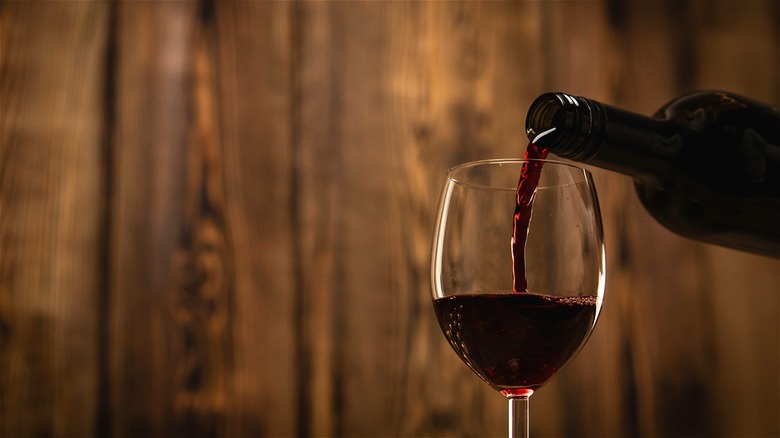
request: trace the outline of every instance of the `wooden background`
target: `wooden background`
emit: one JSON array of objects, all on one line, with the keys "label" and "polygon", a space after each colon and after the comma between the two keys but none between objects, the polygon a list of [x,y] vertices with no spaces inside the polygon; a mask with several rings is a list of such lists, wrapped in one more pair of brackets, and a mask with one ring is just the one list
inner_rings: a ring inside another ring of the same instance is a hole
[{"label": "wooden background", "polygon": [[[681,92],[704,88],[726,89],[775,104],[780,104],[780,1],[495,1],[491,2],[83,1],[4,1],[0,10],[0,436],[263,437],[270,436],[504,436],[506,401],[476,378],[453,354],[435,322],[429,291],[429,249],[436,204],[446,168],[466,160],[520,155],[525,145],[524,118],[531,100],[544,91],[567,91],[648,114]],[[659,227],[639,205],[628,178],[595,170],[608,240],[608,286],[602,321],[576,362],[531,399],[533,436],[779,436],[780,427],[780,261],[686,241]]]}]

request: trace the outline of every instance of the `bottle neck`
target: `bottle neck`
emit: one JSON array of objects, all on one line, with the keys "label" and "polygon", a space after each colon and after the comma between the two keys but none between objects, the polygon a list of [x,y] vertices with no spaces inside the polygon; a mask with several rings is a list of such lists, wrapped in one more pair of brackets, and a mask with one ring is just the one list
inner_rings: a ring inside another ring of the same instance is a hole
[{"label": "bottle neck", "polygon": [[658,136],[656,126],[657,122],[650,118],[607,105],[586,98],[560,93],[550,93],[539,96],[531,106],[527,115],[526,126],[528,137],[539,146],[548,148],[550,152],[562,158],[585,163],[626,174],[640,179],[661,172],[667,163],[665,157],[657,153],[662,140]]}]

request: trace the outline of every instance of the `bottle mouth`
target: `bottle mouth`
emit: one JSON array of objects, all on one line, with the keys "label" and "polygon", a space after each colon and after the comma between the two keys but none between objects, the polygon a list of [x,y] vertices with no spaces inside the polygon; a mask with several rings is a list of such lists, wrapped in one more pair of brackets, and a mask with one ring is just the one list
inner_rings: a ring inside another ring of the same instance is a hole
[{"label": "bottle mouth", "polygon": [[590,158],[596,139],[604,130],[603,116],[604,112],[602,107],[597,103],[584,98],[563,93],[547,93],[538,97],[531,105],[527,114],[526,125],[526,131],[528,138],[538,146],[546,148],[559,157],[577,160],[583,160]]},{"label": "bottle mouth", "polygon": [[564,100],[569,96],[559,93],[548,93],[540,96],[533,102],[528,112],[526,122],[526,129],[529,140],[534,140],[542,133],[554,128],[558,130],[563,129],[565,125],[565,108],[566,104]]}]

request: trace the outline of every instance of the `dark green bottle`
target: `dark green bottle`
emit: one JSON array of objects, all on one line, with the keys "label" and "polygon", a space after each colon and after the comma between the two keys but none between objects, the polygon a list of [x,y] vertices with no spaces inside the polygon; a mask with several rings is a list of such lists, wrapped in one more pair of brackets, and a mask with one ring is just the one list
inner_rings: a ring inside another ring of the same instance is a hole
[{"label": "dark green bottle", "polygon": [[780,258],[780,110],[727,92],[705,91],[685,95],[664,106],[651,118],[584,98],[561,93],[548,93],[537,98],[529,109],[526,125],[529,138],[559,157],[619,172],[633,178],[641,202],[656,220],[672,231],[693,239],[768,256]]}]

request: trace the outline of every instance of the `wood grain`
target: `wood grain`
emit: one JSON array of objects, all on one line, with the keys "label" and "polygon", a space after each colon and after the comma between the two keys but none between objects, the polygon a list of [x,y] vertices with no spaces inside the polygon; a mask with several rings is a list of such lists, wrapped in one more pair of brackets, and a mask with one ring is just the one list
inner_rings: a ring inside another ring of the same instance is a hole
[{"label": "wood grain", "polygon": [[192,74],[192,59],[196,14],[194,4],[175,2],[129,2],[117,4],[115,120],[112,129],[112,162],[114,181],[111,197],[111,238],[109,243],[110,277],[108,306],[110,423],[110,434],[137,436],[158,436],[178,434],[174,427],[182,381],[181,373],[186,373],[189,352],[180,347],[181,337],[191,336],[190,343],[197,350],[199,338],[180,327],[183,286],[189,241],[196,241],[190,221],[197,223],[195,213],[187,210],[191,203],[187,197],[197,195],[188,191],[187,154],[193,148],[193,156],[199,152],[188,140]]},{"label": "wood grain", "polygon": [[102,282],[101,259],[104,234],[105,207],[102,123],[105,43],[107,31],[107,5],[99,3],[59,3],[44,7],[33,3],[13,2],[0,5],[0,72],[0,98],[3,104],[0,113],[0,336],[0,436],[36,435],[41,436],[89,435],[94,430],[99,378],[98,315]]},{"label": "wood grain", "polygon": [[291,38],[292,2],[214,2],[214,29],[215,59],[219,68],[214,70],[216,80],[215,111],[223,158],[222,172],[225,194],[225,216],[234,264],[234,309],[231,323],[233,352],[233,373],[230,378],[229,423],[227,436],[294,436],[299,428],[299,376],[305,359],[299,356],[297,340],[300,335],[298,306],[302,305],[300,286],[296,277],[295,225],[294,157],[291,76],[292,42]]},{"label": "wood grain", "polygon": [[[446,169],[466,160],[520,155],[527,141],[523,132],[524,113],[538,93],[563,90],[647,114],[682,92],[703,88],[724,89],[780,104],[780,4],[770,0],[735,2],[645,1],[469,2],[258,2],[202,0],[198,2],[0,2],[0,436],[504,436],[506,401],[473,375],[450,350],[435,321],[429,293],[430,242],[436,205]],[[630,178],[593,168],[603,212],[608,254],[607,298],[601,321],[585,349],[559,377],[532,396],[532,436],[775,436],[780,435],[780,262],[681,239],[654,222],[637,201]]]}]

